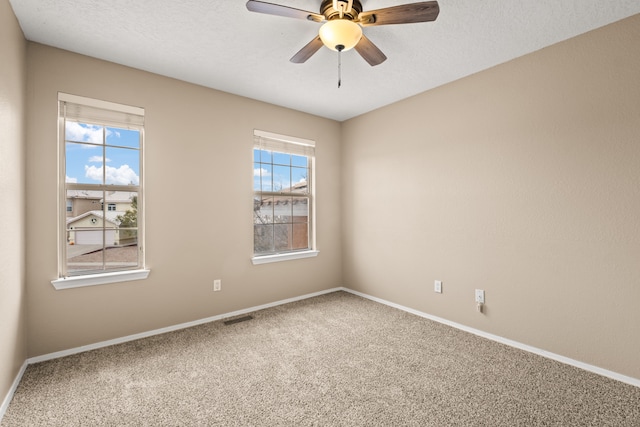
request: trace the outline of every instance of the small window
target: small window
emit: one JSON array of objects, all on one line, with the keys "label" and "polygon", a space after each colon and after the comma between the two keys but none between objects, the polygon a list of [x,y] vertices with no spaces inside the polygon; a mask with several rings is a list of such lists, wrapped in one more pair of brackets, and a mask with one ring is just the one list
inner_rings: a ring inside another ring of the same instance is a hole
[{"label": "small window", "polygon": [[296,138],[256,131],[254,142],[253,158],[254,180],[254,257],[313,250],[314,246],[312,228],[313,224],[314,200],[313,186],[314,142]]},{"label": "small window", "polygon": [[66,212],[60,215],[59,277],[83,276],[144,269],[142,196],[143,181],[142,166],[144,109],[60,93],[59,98],[60,192],[59,197],[66,202]]}]

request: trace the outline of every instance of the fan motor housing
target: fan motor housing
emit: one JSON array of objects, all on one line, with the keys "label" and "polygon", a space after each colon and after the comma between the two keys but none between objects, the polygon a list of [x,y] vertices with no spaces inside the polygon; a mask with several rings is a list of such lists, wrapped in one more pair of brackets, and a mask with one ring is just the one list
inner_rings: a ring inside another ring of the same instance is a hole
[{"label": "fan motor housing", "polygon": [[[339,17],[339,11],[333,8],[333,0],[324,0],[321,5],[320,9],[320,13],[324,15],[328,21]],[[345,18],[351,20],[355,20],[362,11],[362,6],[359,0],[353,0],[352,7],[351,11],[343,13]],[[338,0],[341,2],[346,3],[347,1]]]}]

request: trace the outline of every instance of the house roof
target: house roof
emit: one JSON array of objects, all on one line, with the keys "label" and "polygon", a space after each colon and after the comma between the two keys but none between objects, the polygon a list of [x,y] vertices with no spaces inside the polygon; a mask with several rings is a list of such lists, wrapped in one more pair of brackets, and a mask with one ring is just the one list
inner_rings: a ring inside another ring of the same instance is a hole
[{"label": "house roof", "polygon": [[[102,201],[103,195],[103,191],[93,190],[67,190],[67,198],[76,199],[87,199],[98,200]],[[133,197],[137,196],[137,192],[110,191],[106,191],[106,199],[107,203],[130,203]]]},{"label": "house roof", "polygon": [[[75,217],[69,218],[68,217],[66,221],[67,225],[71,224],[89,216],[94,216],[104,220],[105,216],[103,211],[99,210],[92,210]],[[125,214],[125,212],[119,211],[107,211],[106,216],[106,221],[118,226],[119,224],[117,217]]]}]

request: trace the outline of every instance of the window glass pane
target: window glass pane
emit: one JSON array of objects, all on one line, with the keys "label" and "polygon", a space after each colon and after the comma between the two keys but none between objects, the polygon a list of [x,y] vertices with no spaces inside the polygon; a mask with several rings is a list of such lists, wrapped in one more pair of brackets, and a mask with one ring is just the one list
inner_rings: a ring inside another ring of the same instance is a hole
[{"label": "window glass pane", "polygon": [[291,161],[290,159],[292,155],[288,154],[276,152],[273,152],[273,162],[274,164],[283,165],[289,166]]},{"label": "window glass pane", "polygon": [[77,220],[70,223],[67,229],[67,270],[71,275],[75,272],[89,270],[99,270],[103,269],[103,254],[104,242],[114,239],[114,230],[106,230],[102,227],[103,223],[101,216],[96,213],[91,212],[86,215],[81,216]]},{"label": "window glass pane", "polygon": [[92,211],[96,211],[98,215],[102,209],[101,205],[105,193],[101,190],[66,190],[67,205],[71,204],[72,210],[67,217],[67,226],[69,226],[73,218],[78,218],[79,216],[86,215]]},{"label": "window glass pane", "polygon": [[[108,220],[113,221],[108,225],[121,229],[137,229],[138,225],[138,196],[136,192],[107,192],[106,197],[108,202],[111,201],[110,205],[115,205],[115,210],[108,210],[106,213]],[[127,244],[132,243],[128,240]]]},{"label": "window glass pane", "polygon": [[140,133],[138,130],[134,130],[124,129],[112,127],[106,127],[106,141],[107,145],[112,145],[129,147],[136,148],[136,149],[140,147]]},{"label": "window glass pane", "polygon": [[308,168],[291,167],[291,173],[293,185],[291,191],[298,193],[303,193],[307,194],[308,192],[307,180],[308,174]]},{"label": "window glass pane", "polygon": [[82,142],[86,142],[96,144],[103,144],[104,138],[103,126],[88,124],[67,120],[65,124],[65,138],[67,141]]},{"label": "window glass pane", "polygon": [[116,231],[114,244],[108,244],[104,253],[105,263],[105,269],[132,269],[137,267],[138,263],[138,259],[137,230],[124,229],[120,229]]},{"label": "window glass pane", "polygon": [[297,223],[292,225],[293,232],[292,245],[292,249],[298,250],[303,249],[309,249],[308,229],[308,225],[305,223]]},{"label": "window glass pane", "polygon": [[269,225],[256,224],[254,227],[254,252],[258,254],[262,253],[266,253],[273,252],[274,248],[273,239],[273,226]]},{"label": "window glass pane", "polygon": [[291,168],[287,166],[279,166],[275,165],[277,166],[273,166],[273,184],[274,188],[273,191],[290,191],[290,184],[291,182],[290,178],[290,174]]},{"label": "window glass pane", "polygon": [[272,163],[272,154],[270,151],[264,150],[259,150],[260,154],[260,158],[261,162],[266,163]]},{"label": "window glass pane", "polygon": [[288,197],[276,197],[274,203],[274,223],[292,223],[292,198]]},{"label": "window glass pane", "polygon": [[272,191],[272,167],[270,164],[254,163],[254,190],[259,191]]},{"label": "window glass pane", "polygon": [[309,218],[308,199],[306,198],[301,198],[297,197],[293,198],[293,202],[292,211],[293,211],[292,218],[292,222],[297,223],[307,223]]},{"label": "window glass pane", "polygon": [[102,163],[102,147],[84,144],[70,143],[65,143],[65,151],[66,183],[73,183],[102,184],[102,177],[101,173]]},{"label": "window glass pane", "polygon": [[[67,217],[66,237],[67,243],[67,270],[69,274],[94,270],[133,268],[137,267],[139,254],[138,249],[137,192],[131,192],[72,190],[67,190],[67,199],[72,201],[75,210],[72,217]],[[107,203],[107,210],[103,211],[103,205],[105,198]],[[114,250],[121,247],[128,247],[128,250]]]},{"label": "window glass pane", "polygon": [[281,251],[291,249],[292,245],[291,240],[293,236],[292,227],[290,224],[274,224],[274,246],[276,251]]},{"label": "window glass pane", "polygon": [[291,165],[293,166],[302,167],[306,168],[308,164],[308,158],[304,156],[295,155],[291,155]]},{"label": "window glass pane", "polygon": [[272,199],[264,199],[260,200],[254,200],[254,224],[269,224],[273,223],[273,206]]},{"label": "window glass pane", "polygon": [[[139,150],[120,148],[106,147],[106,157],[104,161],[106,169],[105,176],[106,185],[139,185],[140,165],[140,154]],[[102,164],[99,169],[93,166],[92,174],[102,174]]]}]

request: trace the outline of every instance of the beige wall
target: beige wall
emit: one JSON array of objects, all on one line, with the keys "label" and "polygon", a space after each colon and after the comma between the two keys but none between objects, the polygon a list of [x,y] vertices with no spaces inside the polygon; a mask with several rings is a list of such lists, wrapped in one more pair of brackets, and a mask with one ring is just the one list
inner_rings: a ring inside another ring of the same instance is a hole
[{"label": "beige wall", "polygon": [[[216,315],[326,289],[341,285],[340,202],[340,123],[216,91],[29,42],[27,54],[29,104],[28,108],[27,223],[32,224],[27,231],[28,355],[35,356]],[[146,110],[145,172],[146,184],[146,257],[151,273],[148,280],[57,291],[49,283],[57,276],[56,239],[56,108],[58,91],[142,107]],[[253,128],[315,140],[316,144],[318,218],[317,243],[320,254],[315,258],[255,266],[250,263],[253,242],[252,155]],[[212,292],[213,279],[222,278],[222,292]],[[183,202],[175,204],[177,195],[181,195]]]},{"label": "beige wall", "polygon": [[0,0],[0,194],[2,208],[0,212],[0,281],[0,405],[7,394],[26,357],[25,330],[25,266],[24,262],[25,246],[24,242],[25,224],[24,216],[25,194],[24,182],[25,164],[24,148],[25,134],[26,44],[21,30],[10,6],[8,0]]},{"label": "beige wall", "polygon": [[[640,16],[631,18],[341,124],[29,42],[25,72],[25,42],[6,0],[0,0],[0,128],[5,133],[0,150],[1,195],[9,209],[2,210],[2,231],[0,276],[0,397],[7,391],[24,358],[71,348],[343,285],[460,323],[640,379],[638,326],[640,322],[640,267],[639,186],[640,84]],[[56,98],[59,91],[146,108],[147,262],[153,273],[144,281],[57,291],[50,284],[57,271],[56,244]],[[253,128],[317,140],[318,258],[256,266],[250,263],[252,248],[251,148]],[[477,314],[473,301],[474,288],[486,289],[486,314]],[[25,74],[28,83],[26,171],[23,164]],[[31,225],[26,233],[27,332],[24,320],[25,219]],[[184,212],[166,206],[176,194],[185,194]],[[433,294],[433,279],[444,280],[444,294]],[[211,292],[214,278],[222,278],[223,291]],[[22,178],[27,177],[25,211]]]},{"label": "beige wall", "polygon": [[[345,286],[469,326],[640,379],[640,48],[640,16],[633,17],[346,122],[343,127],[343,255]],[[486,290],[486,315],[475,312],[474,291],[477,287]],[[432,291],[435,278],[444,282],[442,295]]]}]

